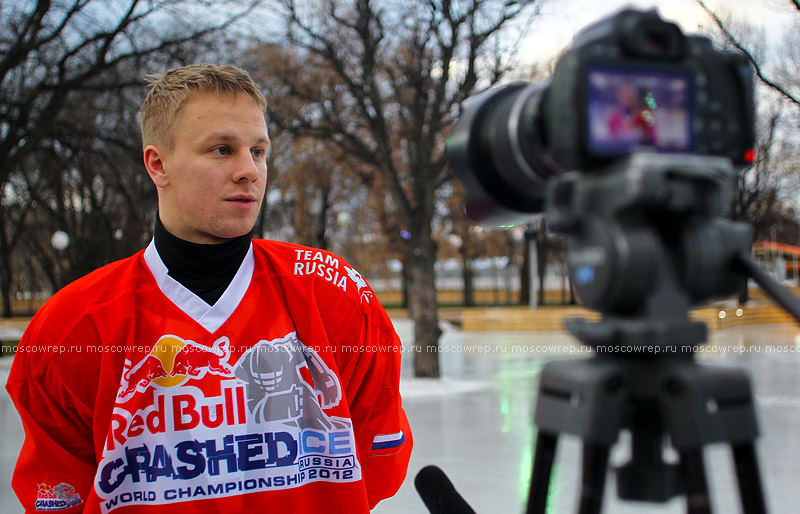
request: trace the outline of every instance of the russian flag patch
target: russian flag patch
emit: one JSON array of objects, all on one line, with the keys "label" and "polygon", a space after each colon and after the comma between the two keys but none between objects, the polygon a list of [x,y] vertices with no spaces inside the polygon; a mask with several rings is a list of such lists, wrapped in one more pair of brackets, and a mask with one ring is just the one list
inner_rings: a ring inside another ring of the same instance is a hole
[{"label": "russian flag patch", "polygon": [[392,434],[378,435],[374,436],[370,456],[392,455],[399,452],[405,440],[405,436],[402,431]]}]

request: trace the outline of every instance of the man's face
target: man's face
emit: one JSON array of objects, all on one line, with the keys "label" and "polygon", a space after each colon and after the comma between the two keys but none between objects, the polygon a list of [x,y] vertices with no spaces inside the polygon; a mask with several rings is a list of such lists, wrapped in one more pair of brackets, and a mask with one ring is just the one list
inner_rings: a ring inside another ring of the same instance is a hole
[{"label": "man's face", "polygon": [[637,98],[636,93],[632,85],[625,83],[620,86],[620,87],[617,93],[619,103],[626,109],[631,109],[635,107],[637,102]]},{"label": "man's face", "polygon": [[266,125],[262,111],[254,101],[244,94],[232,95],[205,94],[191,97],[178,112],[173,133],[173,147],[169,150],[150,145],[145,150],[145,163],[159,193],[159,215],[166,229],[175,236],[197,243],[212,244],[249,233],[254,225],[264,196],[267,175],[266,158],[269,142]]}]

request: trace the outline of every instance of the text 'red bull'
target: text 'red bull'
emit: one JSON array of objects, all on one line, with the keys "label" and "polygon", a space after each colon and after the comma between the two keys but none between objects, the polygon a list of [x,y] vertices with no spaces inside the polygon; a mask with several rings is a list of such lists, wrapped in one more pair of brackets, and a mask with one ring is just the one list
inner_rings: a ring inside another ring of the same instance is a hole
[{"label": "text 'red bull'", "polygon": [[112,414],[111,423],[112,428],[106,442],[106,449],[114,450],[117,444],[125,444],[129,438],[137,437],[147,433],[152,434],[190,430],[199,426],[210,428],[247,424],[247,416],[244,385],[236,385],[232,387],[223,387],[221,396],[207,397],[200,391],[190,386],[183,386],[181,394],[155,394],[154,404],[138,411],[131,417],[124,415],[123,411],[117,410]]}]

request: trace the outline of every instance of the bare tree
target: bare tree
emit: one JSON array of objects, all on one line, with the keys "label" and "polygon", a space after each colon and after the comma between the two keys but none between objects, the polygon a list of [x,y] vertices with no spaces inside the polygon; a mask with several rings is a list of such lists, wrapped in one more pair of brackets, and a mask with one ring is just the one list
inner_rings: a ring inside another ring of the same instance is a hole
[{"label": "bare tree", "polygon": [[[699,4],[711,18],[724,36],[728,43],[743,53],[749,60],[753,66],[756,75],[763,84],[775,91],[783,97],[800,107],[800,94],[792,91],[798,89],[797,76],[792,77],[796,83],[792,85],[772,76],[767,69],[768,65],[764,61],[763,55],[753,51],[752,41],[745,41],[741,35],[736,34],[736,30],[730,26],[734,24],[730,20],[726,21],[719,15],[707,6],[703,0],[697,0]],[[800,55],[797,51],[797,41],[800,37],[795,34],[793,43],[787,43],[787,49],[795,49],[794,53],[789,52],[788,57],[796,59],[793,65],[800,66]],[[798,17],[796,23],[800,23],[800,0],[787,0],[787,10],[794,10]],[[778,72],[784,79],[788,78],[786,74]]]},{"label": "bare tree", "polygon": [[[34,196],[16,198],[7,187],[15,174],[28,173],[27,187],[45,183],[33,176],[44,172],[30,167],[48,164],[57,168],[58,161],[44,163],[42,159],[61,159],[69,146],[52,143],[58,120],[67,116],[77,121],[81,118],[81,105],[74,102],[75,96],[81,93],[101,94],[144,84],[141,74],[121,73],[120,69],[140,70],[145,61],[159,54],[164,62],[175,62],[186,43],[200,40],[231,24],[253,6],[230,3],[223,16],[210,18],[214,23],[198,23],[198,15],[205,2],[185,0],[116,0],[112,1],[78,0],[23,2],[0,0],[0,186],[4,204],[0,211],[0,284],[4,316],[11,316],[12,254],[20,239],[18,230],[28,213],[25,202]],[[51,175],[50,185],[58,182]]]},{"label": "bare tree", "polygon": [[[49,135],[41,140],[38,148],[27,157],[19,169],[25,183],[24,191],[35,200],[35,212],[27,225],[27,235],[23,242],[31,258],[39,260],[41,268],[54,290],[104,264],[131,254],[142,247],[150,235],[155,211],[155,191],[142,168],[141,146],[138,125],[135,115],[143,90],[137,87],[135,91],[120,91],[101,93],[75,92],[69,100],[63,116],[56,117]],[[70,246],[59,252],[53,252],[49,242],[50,236],[59,229],[70,236]],[[141,71],[130,69],[131,77],[139,76]]]},{"label": "bare tree", "polygon": [[[402,244],[409,310],[415,322],[415,376],[439,376],[437,348],[440,331],[437,317],[434,266],[437,252],[433,229],[440,189],[450,178],[443,150],[445,135],[463,100],[477,89],[495,83],[510,69],[501,34],[541,2],[510,0],[470,0],[463,2],[416,0],[402,3],[365,0],[319,2],[313,5],[293,0],[275,0],[282,10],[293,52],[281,68],[271,70],[272,79],[267,86],[273,100],[272,120],[297,133],[328,140],[364,164],[362,179],[366,185],[385,187],[387,200],[381,215],[387,237]],[[318,89],[309,88],[308,76],[327,76],[328,83]],[[292,111],[279,108],[289,103],[296,105]]]},{"label": "bare tree", "polygon": [[338,214],[345,212],[352,216],[352,208],[358,209],[358,191],[352,187],[347,160],[338,148],[332,147],[323,141],[305,138],[281,138],[273,141],[274,152],[282,152],[284,158],[275,167],[270,180],[270,191],[279,191],[281,202],[269,206],[273,214],[283,218],[279,223],[285,223],[293,228],[292,240],[297,243],[318,248],[330,249],[339,226],[350,222]]},{"label": "bare tree", "polygon": [[797,209],[788,201],[800,188],[800,160],[795,149],[800,142],[797,130],[800,126],[800,36],[800,3],[796,0],[787,0],[773,5],[786,11],[787,19],[793,19],[792,26],[784,35],[777,52],[770,52],[766,45],[766,36],[763,30],[748,21],[712,11],[702,0],[696,1],[709,15],[719,33],[723,45],[744,53],[750,61],[759,82],[756,153],[757,159],[753,166],[739,171],[737,195],[734,206],[734,218],[748,222],[753,226],[755,239],[772,238],[776,227],[784,227],[783,233],[787,237],[790,233],[785,227],[798,226]]},{"label": "bare tree", "polygon": [[474,224],[464,213],[465,192],[460,183],[451,183],[445,189],[452,187],[453,191],[447,199],[447,209],[436,235],[440,258],[456,258],[460,263],[463,288],[463,306],[468,307],[476,305],[475,261],[483,257],[497,258],[508,257],[508,267],[521,266],[520,254],[522,241],[517,239],[518,231],[488,229]]},{"label": "bare tree", "polygon": [[787,146],[788,142],[784,140],[780,133],[780,127],[784,114],[779,104],[764,107],[757,131],[759,135],[756,145],[757,159],[753,166],[739,172],[733,217],[738,220],[746,221],[753,227],[755,240],[770,238],[773,227],[780,225],[799,225],[795,210],[784,201],[790,191],[797,191],[800,168],[800,161]]}]

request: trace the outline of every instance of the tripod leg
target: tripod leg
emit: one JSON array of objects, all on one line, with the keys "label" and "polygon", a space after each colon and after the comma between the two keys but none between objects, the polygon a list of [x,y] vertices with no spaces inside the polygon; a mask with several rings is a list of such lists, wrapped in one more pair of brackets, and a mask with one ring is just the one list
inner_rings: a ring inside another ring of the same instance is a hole
[{"label": "tripod leg", "polygon": [[743,510],[744,514],[766,514],[766,506],[754,444],[750,441],[749,443],[737,444],[732,445],[734,463],[736,470]]},{"label": "tripod leg", "polygon": [[582,485],[579,508],[579,514],[598,514],[601,512],[609,453],[609,446],[585,442],[583,448]]},{"label": "tripod leg", "polygon": [[687,506],[687,514],[711,514],[711,508],[705,472],[702,452],[702,448],[680,451],[680,463],[685,487]]},{"label": "tripod leg", "polygon": [[545,514],[548,500],[548,493],[552,467],[555,457],[558,435],[547,433],[540,430],[537,435],[535,447],[534,460],[526,512],[526,514]]}]

